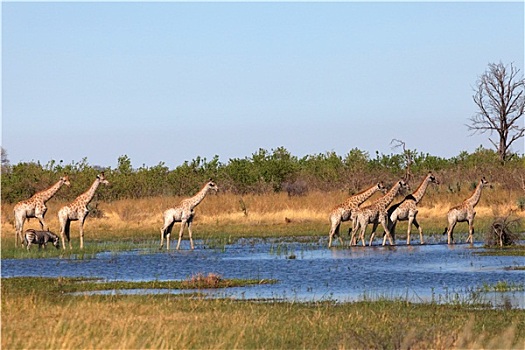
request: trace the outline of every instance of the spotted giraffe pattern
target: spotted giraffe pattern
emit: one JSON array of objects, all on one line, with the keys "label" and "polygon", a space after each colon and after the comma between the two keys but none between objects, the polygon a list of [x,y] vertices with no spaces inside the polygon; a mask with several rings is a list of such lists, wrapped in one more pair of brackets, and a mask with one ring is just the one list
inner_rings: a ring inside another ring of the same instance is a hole
[{"label": "spotted giraffe pattern", "polygon": [[194,247],[192,236],[192,222],[195,215],[195,208],[205,197],[210,190],[218,191],[217,185],[210,179],[196,195],[190,198],[182,200],[179,205],[173,208],[170,208],[163,212],[163,216],[164,226],[160,229],[161,239],[160,250],[163,246],[165,237],[166,239],[166,249],[169,250],[170,244],[170,235],[175,222],[181,222],[181,225],[179,233],[178,243],[175,249],[179,250],[182,237],[185,226],[187,225],[191,248],[193,251]]},{"label": "spotted giraffe pattern", "polygon": [[369,223],[373,223],[373,227],[369,245],[371,245],[375,236],[375,232],[379,223],[382,225],[385,231],[385,235],[383,241],[383,245],[386,245],[386,240],[388,237],[390,245],[394,245],[387,223],[387,208],[401,189],[407,188],[407,184],[404,180],[400,180],[382,197],[378,199],[368,206],[362,207],[357,210],[353,222],[353,229],[350,245],[356,244],[354,239],[358,229],[360,228],[361,230],[360,238],[362,241],[363,246],[365,246],[365,234],[366,228]]},{"label": "spotted giraffe pattern", "polygon": [[483,187],[487,185],[488,181],[483,177],[482,177],[472,195],[464,201],[461,205],[451,208],[447,214],[448,226],[443,234],[448,234],[447,244],[454,244],[453,232],[454,228],[458,222],[468,222],[469,228],[469,234],[466,242],[473,243],[473,237],[474,227],[473,225],[476,212],[474,208],[478,203],[480,199]]},{"label": "spotted giraffe pattern", "polygon": [[383,182],[380,182],[355,195],[350,197],[341,204],[333,208],[329,217],[331,224],[331,228],[329,232],[329,240],[328,247],[331,248],[333,237],[338,237],[342,246],[343,244],[343,240],[339,233],[340,229],[341,223],[352,219],[352,215],[358,208],[358,207],[378,191],[381,191],[385,189]]},{"label": "spotted giraffe pattern", "polygon": [[423,233],[422,227],[419,224],[416,217],[418,213],[417,205],[423,197],[427,188],[430,183],[439,184],[439,182],[431,172],[429,172],[417,189],[410,195],[406,196],[402,202],[394,205],[388,209],[388,216],[389,222],[388,222],[390,233],[395,241],[395,228],[398,221],[404,221],[408,220],[407,239],[407,245],[410,245],[411,227],[413,223],[417,230],[418,229],[420,237],[420,244],[424,244]]},{"label": "spotted giraffe pattern", "polygon": [[88,205],[92,200],[97,189],[101,183],[107,185],[109,184],[103,172],[97,176],[96,179],[88,190],[79,196],[71,203],[61,208],[58,213],[58,217],[60,225],[60,231],[62,244],[62,248],[65,249],[65,239],[66,237],[69,244],[69,248],[72,249],[70,237],[70,225],[72,221],[79,221],[80,249],[83,249],[84,223],[89,213]]},{"label": "spotted giraffe pattern", "polygon": [[46,203],[54,196],[63,185],[70,186],[69,176],[62,176],[60,180],[51,187],[43,191],[38,192],[28,199],[17,203],[14,208],[15,226],[16,231],[15,234],[15,246],[19,246],[19,239],[22,246],[24,242],[22,233],[24,224],[26,219],[36,218],[40,221],[41,229],[47,231],[48,228],[44,220],[44,217],[47,211]]}]

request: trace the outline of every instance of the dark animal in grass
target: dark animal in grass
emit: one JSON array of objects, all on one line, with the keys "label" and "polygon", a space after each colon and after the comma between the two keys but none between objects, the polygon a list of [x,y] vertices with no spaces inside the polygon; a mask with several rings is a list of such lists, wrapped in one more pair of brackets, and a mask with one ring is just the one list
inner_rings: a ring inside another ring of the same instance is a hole
[{"label": "dark animal in grass", "polygon": [[47,244],[50,241],[58,250],[59,246],[59,237],[51,231],[37,231],[33,229],[29,229],[25,231],[24,241],[29,251],[32,244],[38,244],[39,250],[43,245],[45,249]]}]

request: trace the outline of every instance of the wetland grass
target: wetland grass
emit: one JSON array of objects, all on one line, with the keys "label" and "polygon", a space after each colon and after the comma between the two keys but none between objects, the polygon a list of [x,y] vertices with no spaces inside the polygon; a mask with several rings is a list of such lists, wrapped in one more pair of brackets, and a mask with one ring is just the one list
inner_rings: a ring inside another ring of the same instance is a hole
[{"label": "wetland grass", "polygon": [[[329,230],[328,214],[334,206],[344,201],[349,195],[343,191],[324,192],[316,191],[303,196],[288,197],[285,193],[272,193],[261,195],[250,194],[242,196],[226,193],[211,195],[198,206],[194,224],[212,228],[209,232],[215,232],[225,228],[232,228],[233,234],[245,234],[255,227],[261,226],[278,230],[281,235],[289,232],[293,235],[296,227],[314,231],[318,234],[327,235]],[[183,197],[152,197],[150,198],[117,200],[110,203],[99,202],[97,207],[101,212],[101,217],[88,217],[85,226],[85,240],[110,237],[141,238],[146,235],[157,239],[162,221],[161,213],[167,208],[179,202]],[[456,204],[457,196],[429,191],[420,205],[418,217],[426,233],[441,233],[446,225],[446,213],[451,206]],[[476,231],[483,232],[482,227],[488,227],[494,217],[504,215],[512,211],[519,218],[525,218],[525,211],[521,211],[512,201],[502,199],[491,194],[487,194],[476,209]],[[2,203],[2,235],[7,234],[14,238],[13,204]],[[49,209],[46,221],[53,232],[58,233],[59,226],[56,214],[63,203],[51,200],[47,205]],[[72,223],[72,240],[78,240],[78,223]],[[39,228],[38,220],[32,220],[25,224],[25,228]],[[467,232],[467,226],[459,224],[457,228],[458,232]],[[406,232],[406,226],[398,226],[398,233]],[[347,222],[343,224],[342,232],[346,231],[351,224]],[[403,200],[400,195],[396,200]],[[523,230],[523,223],[518,229]],[[369,201],[376,199],[374,195]]]},{"label": "wetland grass", "polygon": [[[192,296],[154,295],[72,295],[64,292],[66,286],[88,284],[96,281],[74,279],[11,278],[2,280],[2,349],[21,348],[73,348],[77,349],[94,348],[216,348],[220,349],[243,348],[263,349],[302,348],[316,349],[337,348],[341,349],[360,348],[427,348],[440,349],[463,348],[520,348],[525,340],[524,314],[522,310],[481,310],[458,305],[416,304],[399,301],[364,301],[352,303],[317,302],[313,303],[271,302],[256,302],[225,299],[214,300]],[[42,324],[48,325],[45,335],[35,335],[34,330],[41,329]]]},{"label": "wetland grass", "polygon": [[500,281],[495,284],[491,285],[487,284],[483,284],[483,286],[478,289],[482,292],[502,292],[500,293],[509,292],[514,292],[516,291],[521,292],[525,291],[525,284],[521,283],[509,283],[505,281]]}]

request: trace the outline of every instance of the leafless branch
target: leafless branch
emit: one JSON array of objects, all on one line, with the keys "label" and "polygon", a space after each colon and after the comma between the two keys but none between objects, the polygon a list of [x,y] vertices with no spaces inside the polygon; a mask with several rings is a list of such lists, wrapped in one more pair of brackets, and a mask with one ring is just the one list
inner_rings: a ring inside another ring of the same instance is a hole
[{"label": "leafless branch", "polygon": [[500,139],[496,140],[489,139],[496,149],[502,162],[508,160],[511,155],[509,151],[512,143],[525,136],[525,129],[519,122],[521,118],[525,115],[525,80],[523,76],[518,77],[520,70],[514,67],[512,63],[506,66],[501,63],[491,63],[486,71],[478,80],[473,99],[478,108],[478,112],[468,119],[470,123],[467,126],[469,131],[472,131],[471,135],[478,133],[482,134],[488,132],[492,135],[495,131]]}]

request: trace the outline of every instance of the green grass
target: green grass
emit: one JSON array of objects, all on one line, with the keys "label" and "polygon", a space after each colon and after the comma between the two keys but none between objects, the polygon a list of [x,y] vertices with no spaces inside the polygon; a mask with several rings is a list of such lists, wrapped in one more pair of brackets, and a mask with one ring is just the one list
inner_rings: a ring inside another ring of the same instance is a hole
[{"label": "green grass", "polygon": [[[89,259],[102,252],[116,252],[137,249],[150,249],[154,251],[158,249],[160,244],[160,234],[157,230],[125,229],[113,229],[109,229],[92,232],[85,237],[85,249],[80,251],[78,237],[73,233],[72,238],[73,250],[55,249],[52,245],[45,249],[32,248],[29,252],[24,249],[14,247],[14,238],[10,235],[2,235],[1,257],[12,259],[59,257],[79,259]],[[213,225],[195,224],[193,230],[193,240],[201,240],[206,248],[211,249],[225,250],[226,245],[234,243],[240,239],[245,238],[264,239],[269,238],[287,241],[316,242],[320,239],[328,239],[329,222],[309,221],[291,223],[246,225],[235,223],[223,225]],[[423,224],[425,240],[433,239],[433,241],[446,243],[446,236],[442,235],[444,225],[441,220],[426,220]],[[492,248],[488,251],[476,253],[483,255],[506,255],[525,256],[525,246],[513,246],[501,248]],[[458,225],[454,234],[457,242],[462,243],[466,238],[467,225]],[[396,230],[396,238],[402,242],[406,240],[406,222],[400,222]],[[476,225],[475,241],[480,241],[484,239],[482,232],[485,223],[482,219]],[[346,245],[350,239],[347,234],[350,222],[345,222],[340,231]],[[420,239],[417,231],[413,226],[411,239]],[[177,225],[171,236],[171,240],[177,240]],[[188,241],[187,230],[182,240]],[[380,226],[377,232],[380,236],[383,231]],[[371,227],[367,228],[367,238],[370,233]]]},{"label": "green grass", "polygon": [[482,256],[525,256],[525,245],[513,245],[512,246],[500,247],[483,247],[484,251],[473,252],[474,254]]},{"label": "green grass", "polygon": [[67,246],[65,250],[61,248],[57,249],[51,245],[46,248],[39,249],[38,246],[33,246],[29,251],[24,247],[15,247],[14,242],[3,239],[2,244],[1,253],[2,259],[25,259],[30,258],[34,259],[43,258],[53,258],[58,257],[63,258],[86,259],[92,258],[97,254],[103,252],[115,252],[126,251],[134,249],[149,248],[154,248],[153,241],[139,241],[130,239],[120,240],[93,240],[86,242],[83,251],[77,246],[73,245],[73,249],[70,250]]},{"label": "green grass", "polygon": [[158,281],[160,280],[135,282],[129,281],[104,281],[94,278],[69,278],[15,277],[1,280],[5,286],[5,292],[10,293],[30,293],[36,290],[44,294],[57,295],[69,293],[111,290],[146,289],[166,289],[170,290],[187,289],[224,288],[276,283],[276,281],[265,279],[261,280],[253,279],[223,279],[220,275],[210,274],[206,276],[198,274],[181,281],[176,280],[170,281]]},{"label": "green grass", "polygon": [[505,281],[500,281],[493,285],[483,284],[483,285],[479,290],[483,292],[506,292],[525,291],[525,286],[522,282],[521,284],[517,283],[509,283]]}]

